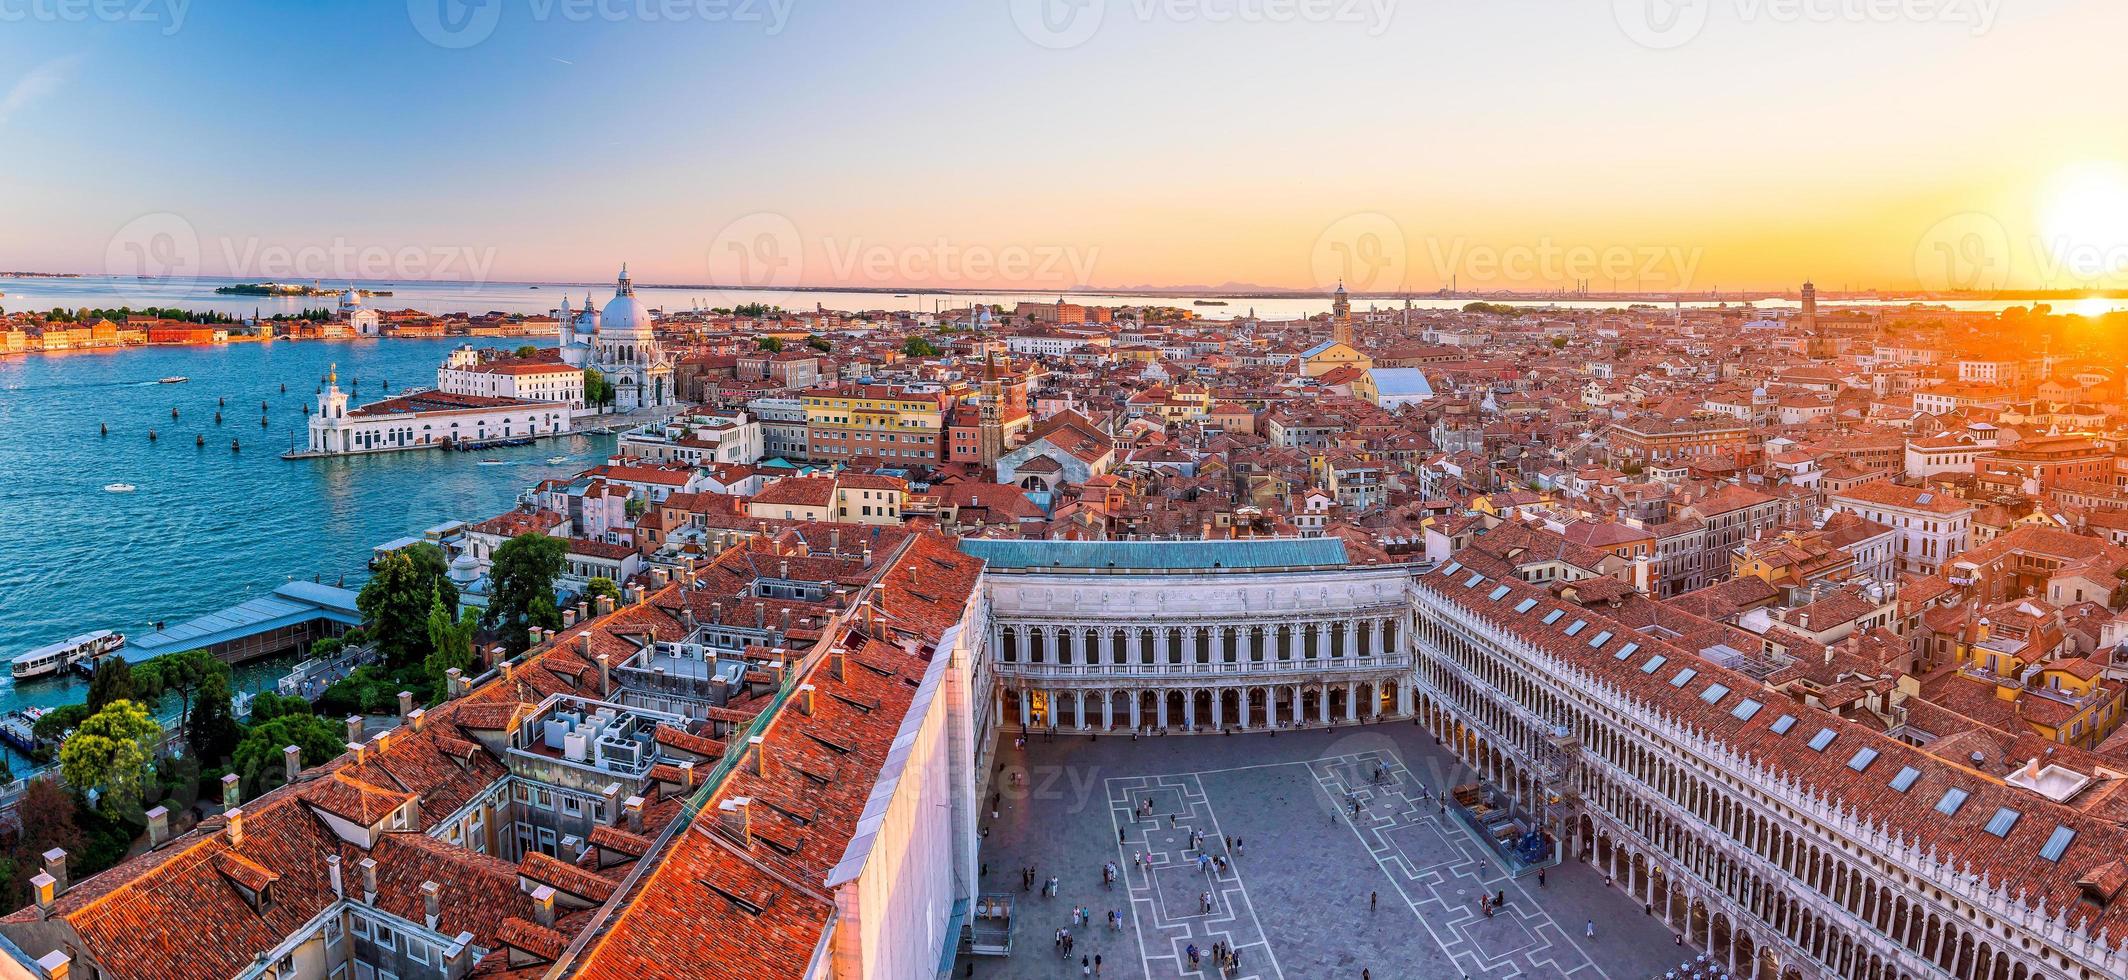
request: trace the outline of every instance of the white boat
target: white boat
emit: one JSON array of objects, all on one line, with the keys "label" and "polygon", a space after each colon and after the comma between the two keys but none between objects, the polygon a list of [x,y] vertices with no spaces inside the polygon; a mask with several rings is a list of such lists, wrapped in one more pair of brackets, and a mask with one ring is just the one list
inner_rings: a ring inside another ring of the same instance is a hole
[{"label": "white boat", "polygon": [[104,490],[111,493],[129,493],[134,492],[137,488],[135,485],[123,482],[114,482],[104,486]]},{"label": "white boat", "polygon": [[560,455],[549,457],[546,462],[553,465],[559,465],[567,462],[569,458],[567,455]]},{"label": "white boat", "polygon": [[12,676],[20,680],[58,672],[75,664],[86,658],[96,658],[115,651],[125,644],[125,636],[110,630],[100,630],[36,648],[16,657],[12,660]]},{"label": "white boat", "polygon": [[188,382],[189,378],[185,376],[170,376],[159,379],[159,384],[175,384]]},{"label": "white boat", "polygon": [[491,465],[505,465],[505,461],[497,459],[481,459],[478,465],[482,465],[486,466]]}]

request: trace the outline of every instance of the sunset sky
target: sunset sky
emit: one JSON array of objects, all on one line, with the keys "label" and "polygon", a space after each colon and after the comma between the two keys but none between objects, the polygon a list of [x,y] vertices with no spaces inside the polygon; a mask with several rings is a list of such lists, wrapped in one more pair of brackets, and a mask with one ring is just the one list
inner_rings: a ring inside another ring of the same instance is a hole
[{"label": "sunset sky", "polygon": [[[2128,127],[2122,124],[2118,39],[2128,32],[2128,5],[2115,0],[1911,0],[1931,17],[1875,23],[1861,0],[1663,0],[1485,0],[1325,0],[1319,8],[1277,0],[732,0],[736,7],[642,0],[430,0],[281,4],[196,0],[143,23],[63,22],[45,0],[0,1],[0,240],[0,269],[134,274],[128,255],[156,253],[150,270],[250,277],[604,279],[625,260],[640,281],[1009,288],[1245,283],[1309,289],[1344,274],[1367,289],[1553,288],[1585,276],[1594,290],[1789,287],[1810,276],[1824,289],[2128,286]],[[143,226],[176,236],[176,253],[133,248]]]}]

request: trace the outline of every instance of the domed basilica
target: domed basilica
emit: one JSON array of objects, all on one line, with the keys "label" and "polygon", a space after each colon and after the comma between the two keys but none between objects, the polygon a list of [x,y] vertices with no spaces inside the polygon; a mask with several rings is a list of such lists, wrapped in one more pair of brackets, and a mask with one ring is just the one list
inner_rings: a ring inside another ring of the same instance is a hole
[{"label": "domed basilica", "polygon": [[615,387],[614,407],[623,411],[670,406],[676,402],[672,379],[672,357],[662,350],[653,333],[653,317],[647,305],[637,298],[625,264],[619,275],[616,292],[601,311],[594,309],[587,293],[583,309],[572,311],[566,298],[559,313],[559,345],[564,361],[573,366],[596,369]]}]

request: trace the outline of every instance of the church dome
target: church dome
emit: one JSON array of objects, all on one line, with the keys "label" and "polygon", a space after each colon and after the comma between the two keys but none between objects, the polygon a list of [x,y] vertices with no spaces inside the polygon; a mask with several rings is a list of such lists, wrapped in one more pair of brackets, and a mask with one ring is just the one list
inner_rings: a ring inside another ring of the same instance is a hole
[{"label": "church dome", "polygon": [[605,335],[628,334],[647,339],[651,335],[653,318],[646,304],[635,296],[632,284],[624,265],[619,277],[615,297],[605,305],[600,314],[600,332]]},{"label": "church dome", "polygon": [[358,290],[351,286],[341,296],[340,304],[344,308],[354,308],[362,305],[361,295]]}]

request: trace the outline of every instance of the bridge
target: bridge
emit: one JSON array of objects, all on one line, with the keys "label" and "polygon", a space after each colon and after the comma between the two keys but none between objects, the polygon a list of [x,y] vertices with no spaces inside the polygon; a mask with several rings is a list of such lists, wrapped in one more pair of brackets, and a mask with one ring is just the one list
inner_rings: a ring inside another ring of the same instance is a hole
[{"label": "bridge", "polygon": [[120,652],[135,664],[165,654],[205,648],[224,662],[235,663],[303,648],[318,639],[338,634],[362,622],[354,591],[309,582],[291,581],[260,597],[141,636],[131,637]]}]

